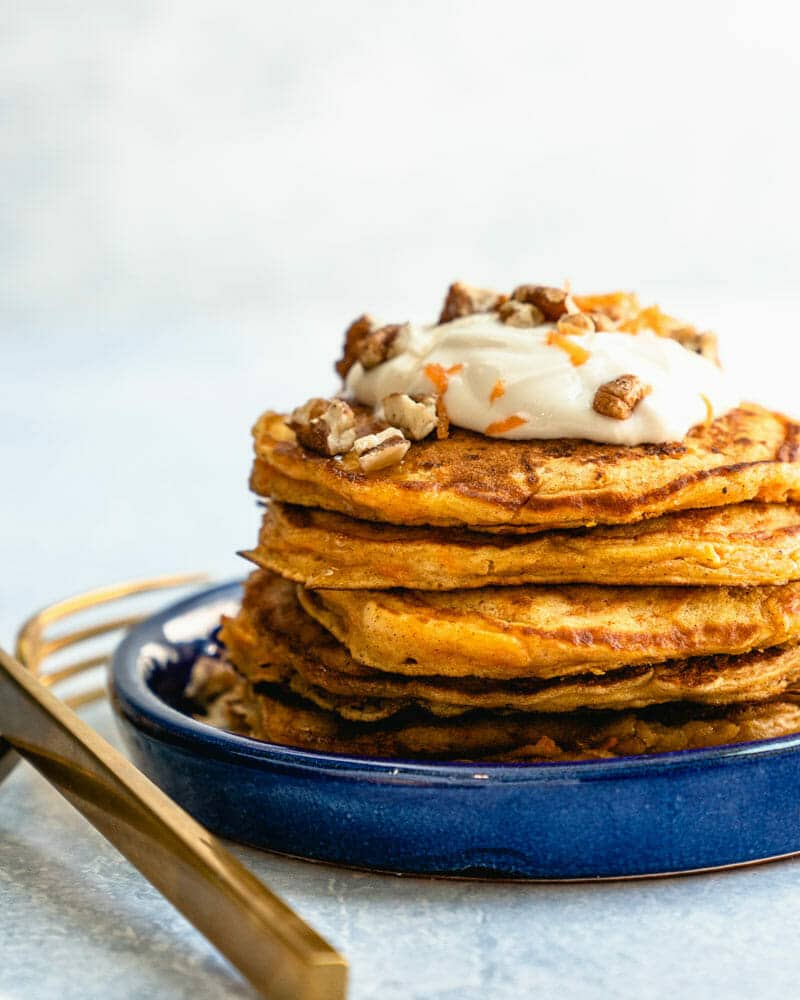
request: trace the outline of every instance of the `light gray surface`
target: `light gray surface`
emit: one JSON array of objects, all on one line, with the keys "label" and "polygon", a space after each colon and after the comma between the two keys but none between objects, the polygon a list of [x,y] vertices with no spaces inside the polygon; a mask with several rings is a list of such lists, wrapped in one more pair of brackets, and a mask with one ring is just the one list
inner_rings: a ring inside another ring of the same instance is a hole
[{"label": "light gray surface", "polygon": [[[796,95],[800,81],[797,6],[776,2],[675,2],[661,9],[627,0],[550,3],[296,3],[220,4],[211,0],[88,0],[79,4],[31,0],[4,5],[0,18],[0,147],[3,175],[0,202],[0,642],[8,645],[21,618],[44,602],[101,583],[171,570],[203,568],[222,578],[244,571],[232,553],[254,541],[258,513],[246,490],[250,422],[266,406],[281,408],[333,387],[330,365],[346,322],[366,308],[390,320],[433,317],[446,284],[456,278],[501,286],[570,276],[580,289],[632,287],[679,315],[720,330],[724,356],[750,396],[796,413],[800,252]],[[354,874],[242,851],[248,862],[349,956],[357,1000],[511,1000],[528,995],[598,998],[794,996],[799,978],[800,868],[796,863],[664,882],[579,886],[475,886]],[[26,766],[0,788],[0,995],[17,1000],[246,997],[248,991],[190,928]],[[114,732],[108,708],[88,714],[104,732]]]}]

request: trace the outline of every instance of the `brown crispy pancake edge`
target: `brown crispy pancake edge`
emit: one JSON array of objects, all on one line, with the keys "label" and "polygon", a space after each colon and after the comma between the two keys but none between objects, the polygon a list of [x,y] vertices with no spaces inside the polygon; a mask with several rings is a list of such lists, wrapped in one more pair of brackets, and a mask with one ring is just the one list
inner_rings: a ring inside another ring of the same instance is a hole
[{"label": "brown crispy pancake edge", "polygon": [[724,653],[737,654],[800,640],[800,582],[776,587],[623,587],[579,585],[507,587],[445,592],[308,590],[298,586],[298,597],[303,608],[347,647],[357,661],[385,672],[418,675],[476,676],[488,678],[556,677],[589,672],[603,672],[625,666]]},{"label": "brown crispy pancake edge", "polygon": [[581,708],[625,709],[672,701],[718,704],[756,701],[777,696],[800,680],[800,645],[730,656],[722,655],[623,668],[599,675],[586,674],[551,680],[495,681],[474,677],[418,676],[388,673],[360,665],[328,632],[308,617],[296,601],[293,585],[270,574],[254,574],[247,586],[245,601],[236,618],[224,620],[221,637],[235,666],[252,682],[265,681],[285,683],[308,699],[351,718],[377,718],[391,715],[414,703],[438,714],[478,708],[561,713]]},{"label": "brown crispy pancake edge", "polygon": [[[257,692],[247,683],[239,683],[205,706],[201,718],[223,727],[277,744],[316,751],[380,757],[406,757],[424,759],[545,761],[601,758],[681,750],[781,736],[800,731],[800,707],[791,698],[715,709],[682,705],[631,712],[588,712],[558,715],[530,714],[495,715],[478,711],[456,719],[438,720],[415,710],[382,722],[367,724],[350,723],[303,700],[279,685],[264,685]],[[202,705],[202,688],[196,693]]]},{"label": "brown crispy pancake edge", "polygon": [[525,535],[495,535],[455,528],[403,527],[358,520],[333,512],[272,502],[265,510],[257,549],[242,554],[257,566],[274,571],[311,589],[391,589],[447,590],[528,584],[585,583],[628,585],[746,585],[781,584],[800,578],[800,505],[749,503],[671,513],[636,524]]},{"label": "brown crispy pancake edge", "polygon": [[[427,439],[412,446],[401,464],[370,475],[362,473],[353,457],[325,458],[300,447],[280,414],[265,413],[254,426],[255,459],[250,483],[255,493],[287,502],[335,510],[355,517],[392,523],[538,530],[633,522],[669,511],[722,505],[756,499],[769,502],[800,500],[800,425],[754,404],[745,404],[709,425],[694,428],[682,443],[625,447],[570,440],[507,442],[455,428],[446,440]],[[357,407],[360,434],[382,427],[364,408]]]}]

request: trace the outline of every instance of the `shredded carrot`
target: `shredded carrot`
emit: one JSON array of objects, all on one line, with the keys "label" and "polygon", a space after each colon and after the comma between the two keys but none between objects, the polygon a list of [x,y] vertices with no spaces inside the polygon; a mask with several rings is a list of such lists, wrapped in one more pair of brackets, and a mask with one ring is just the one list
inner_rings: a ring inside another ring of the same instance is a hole
[{"label": "shredded carrot", "polygon": [[551,346],[556,346],[564,350],[568,355],[573,365],[577,367],[583,364],[589,359],[590,355],[588,351],[569,340],[566,336],[555,331],[551,331],[547,337],[547,344]]},{"label": "shredded carrot", "polygon": [[443,394],[447,391],[448,385],[448,375],[444,368],[439,364],[432,363],[425,366],[424,371],[425,376],[431,381],[439,393]]},{"label": "shredded carrot", "polygon": [[640,310],[636,315],[622,322],[619,328],[621,332],[637,333],[646,329],[652,330],[660,336],[669,336],[674,329],[681,326],[680,322],[662,311],[658,305],[652,305]]},{"label": "shredded carrot", "polygon": [[450,422],[444,399],[442,395],[436,396],[436,414],[437,418],[436,433],[437,439],[447,439],[449,435]]},{"label": "shredded carrot", "polygon": [[506,389],[505,383],[502,379],[498,379],[495,383],[490,394],[490,404],[493,404],[496,400],[501,398],[505,395]]},{"label": "shredded carrot", "polygon": [[714,413],[712,404],[706,395],[701,393],[700,396],[705,405],[706,411],[706,415],[705,426],[709,426],[714,420]]},{"label": "shredded carrot", "polygon": [[494,422],[488,425],[485,430],[485,434],[489,436],[499,435],[523,425],[527,422],[527,419],[519,415],[512,415],[502,420]]},{"label": "shredded carrot", "polygon": [[437,363],[432,363],[425,366],[424,371],[425,376],[431,381],[440,395],[444,395],[447,391],[449,382],[449,377],[457,374],[464,368],[464,364],[456,364],[447,369]]},{"label": "shredded carrot", "polygon": [[633,293],[628,293],[619,291],[605,294],[585,295],[574,295],[574,301],[582,313],[597,312],[605,313],[615,320],[623,320],[639,313],[640,307],[637,296]]}]

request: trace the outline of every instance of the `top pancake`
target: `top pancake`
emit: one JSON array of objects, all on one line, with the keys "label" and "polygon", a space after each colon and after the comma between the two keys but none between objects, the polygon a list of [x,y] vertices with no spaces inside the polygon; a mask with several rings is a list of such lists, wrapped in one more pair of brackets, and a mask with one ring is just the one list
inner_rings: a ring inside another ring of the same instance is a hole
[{"label": "top pancake", "polygon": [[[255,493],[291,503],[337,511],[358,518],[404,525],[468,526],[482,530],[532,531],[635,522],[670,511],[721,506],[751,500],[775,502],[800,499],[800,425],[754,404],[745,404],[708,425],[695,427],[680,444],[617,446],[574,440],[505,441],[454,428],[445,440],[431,438],[413,444],[401,464],[370,474],[362,473],[353,457],[327,458],[300,447],[281,414],[265,413],[253,428],[256,456],[250,483]],[[365,407],[356,407],[360,435],[385,427]]]}]

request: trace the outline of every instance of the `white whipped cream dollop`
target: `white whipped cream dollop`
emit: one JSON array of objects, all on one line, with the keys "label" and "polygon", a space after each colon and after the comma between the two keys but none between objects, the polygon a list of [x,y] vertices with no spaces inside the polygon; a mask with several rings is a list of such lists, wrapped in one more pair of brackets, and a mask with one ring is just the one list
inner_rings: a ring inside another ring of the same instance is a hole
[{"label": "white whipped cream dollop", "polygon": [[[596,332],[566,337],[569,342],[589,355],[576,365],[567,350],[547,341],[554,324],[522,329],[502,324],[495,314],[475,314],[437,326],[406,326],[398,337],[398,355],[367,371],[359,362],[350,370],[344,386],[356,401],[376,408],[391,393],[430,394],[445,388],[444,403],[452,425],[507,439],[577,438],[616,444],[662,443],[681,440],[692,427],[737,407],[740,400],[728,377],[714,363],[669,339],[647,330],[638,333]],[[625,374],[636,375],[653,390],[637,404],[629,419],[620,420],[602,415],[591,407],[598,387]]]}]

